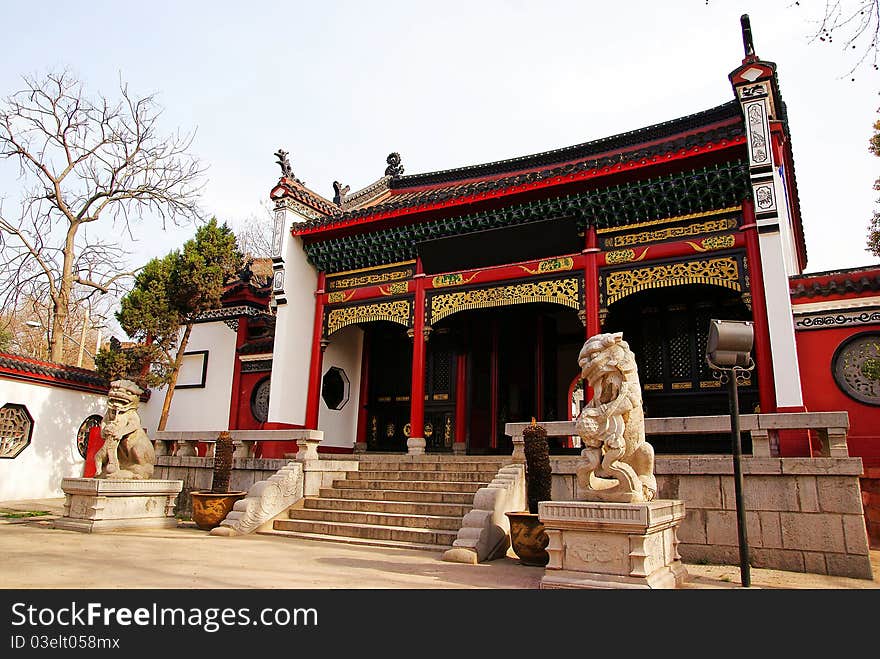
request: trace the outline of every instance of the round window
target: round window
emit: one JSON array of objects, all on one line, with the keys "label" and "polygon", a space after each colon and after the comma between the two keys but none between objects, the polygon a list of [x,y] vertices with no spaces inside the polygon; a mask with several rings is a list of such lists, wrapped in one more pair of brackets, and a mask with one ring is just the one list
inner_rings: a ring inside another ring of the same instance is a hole
[{"label": "round window", "polygon": [[251,404],[251,411],[255,420],[261,423],[265,423],[268,419],[269,399],[271,378],[264,378],[255,387],[252,395]]},{"label": "round window", "polygon": [[862,403],[880,406],[880,332],[865,332],[850,337],[838,347],[832,360],[833,375],[836,383],[847,395]]},{"label": "round window", "polygon": [[84,420],[80,426],[76,436],[77,448],[79,453],[83,458],[87,458],[89,436],[91,428],[100,426],[103,418],[99,415],[91,415]]}]

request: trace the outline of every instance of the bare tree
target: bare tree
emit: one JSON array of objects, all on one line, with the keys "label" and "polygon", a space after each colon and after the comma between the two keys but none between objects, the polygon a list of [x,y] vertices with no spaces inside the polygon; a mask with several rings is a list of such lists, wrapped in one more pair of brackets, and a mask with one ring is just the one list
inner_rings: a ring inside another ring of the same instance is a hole
[{"label": "bare tree", "polygon": [[8,97],[0,108],[0,157],[17,163],[22,186],[14,212],[0,206],[0,295],[5,309],[17,309],[20,297],[48,300],[48,357],[53,361],[63,360],[63,336],[73,304],[104,293],[120,293],[119,284],[134,273],[125,270],[126,254],[119,241],[124,234],[132,238],[131,223],[146,216],[175,223],[203,218],[198,204],[204,168],[189,152],[193,134],[160,135],[158,120],[162,112],[153,95],[137,97],[120,81],[120,99],[89,98],[78,80],[68,72],[50,73],[41,79],[24,77],[24,88]]},{"label": "bare tree", "polygon": [[240,251],[245,255],[246,260],[250,260],[270,257],[272,255],[273,221],[273,215],[266,203],[261,201],[260,204],[263,211],[259,214],[252,214],[244,220],[238,223],[236,235]]},{"label": "bare tree", "polygon": [[[880,0],[827,0],[821,4],[824,8],[821,17],[810,19],[816,27],[810,38],[810,43],[819,42],[829,45],[837,45],[848,55],[853,57],[854,62],[846,75],[852,75],[862,64],[870,64],[876,71],[878,67],[878,49],[880,34]],[[795,1],[792,5],[812,11],[813,3]]]}]

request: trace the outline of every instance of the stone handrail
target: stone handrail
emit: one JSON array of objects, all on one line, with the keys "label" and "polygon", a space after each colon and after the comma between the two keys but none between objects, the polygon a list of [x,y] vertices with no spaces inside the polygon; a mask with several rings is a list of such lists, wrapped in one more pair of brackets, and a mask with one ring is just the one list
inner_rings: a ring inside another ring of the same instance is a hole
[{"label": "stone handrail", "polygon": [[[825,457],[848,457],[847,436],[849,425],[848,413],[844,411],[825,412],[746,414],[740,415],[741,432],[750,432],[752,440],[752,456],[757,457],[770,457],[774,453],[778,453],[778,446],[775,442],[775,434],[781,430],[815,430],[820,442],[820,456]],[[645,418],[645,436],[658,435],[730,433],[730,415]],[[527,422],[505,423],[505,434],[512,438],[514,447],[512,457],[515,462],[524,462],[523,430],[531,424]],[[549,421],[540,423],[546,430],[548,436],[575,436],[575,421]]]},{"label": "stone handrail", "polygon": [[[234,457],[248,458],[253,457],[256,442],[295,441],[298,447],[297,460],[318,459],[317,446],[323,436],[321,431],[305,429],[286,429],[282,430],[236,430],[228,431],[236,447]],[[217,436],[224,430],[210,430],[208,431],[159,431],[154,434],[153,441],[156,455],[197,456],[196,447],[199,442],[209,444],[206,457],[212,457]]]}]

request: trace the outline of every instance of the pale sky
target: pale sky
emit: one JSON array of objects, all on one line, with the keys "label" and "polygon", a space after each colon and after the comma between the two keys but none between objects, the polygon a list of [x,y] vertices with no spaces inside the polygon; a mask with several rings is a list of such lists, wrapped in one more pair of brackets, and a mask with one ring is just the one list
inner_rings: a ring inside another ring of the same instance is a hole
[{"label": "pale sky", "polygon": [[[777,63],[781,92],[787,104],[808,254],[807,272],[860,266],[878,262],[865,248],[867,224],[875,206],[874,181],[880,173],[880,160],[866,150],[877,115],[880,74],[868,65],[848,76],[853,58],[835,44],[807,43],[825,3],[820,0],[741,2],[726,0],[631,0],[620,2],[495,0],[427,2],[225,2],[22,2],[1,0],[5,30],[0,72],[0,96],[5,97],[21,87],[21,76],[68,68],[93,92],[114,95],[120,75],[136,93],[158,92],[167,131],[197,129],[193,150],[209,167],[203,207],[231,225],[257,214],[280,173],[273,154],[280,146],[289,152],[295,175],[324,196],[332,199],[334,179],[357,190],[383,175],[387,153],[399,151],[406,175],[464,166],[554,149],[628,131],[716,106],[734,98],[726,75],[743,60],[739,15],[750,14],[757,55]],[[164,233],[145,222],[138,233],[135,264],[166,253],[194,234],[192,225]],[[1,196],[16,182],[2,178]]]}]

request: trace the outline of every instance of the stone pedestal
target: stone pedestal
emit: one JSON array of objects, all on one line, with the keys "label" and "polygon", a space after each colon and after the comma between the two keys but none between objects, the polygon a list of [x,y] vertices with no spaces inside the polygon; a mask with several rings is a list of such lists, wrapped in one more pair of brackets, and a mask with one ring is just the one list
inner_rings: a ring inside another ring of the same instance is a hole
[{"label": "stone pedestal", "polygon": [[61,485],[66,497],[63,516],[53,522],[54,528],[79,531],[88,533],[140,528],[174,528],[177,524],[173,512],[176,499],[183,486],[183,480],[122,480],[83,478],[64,478]]},{"label": "stone pedestal", "polygon": [[548,551],[550,558],[540,585],[541,589],[676,588],[682,584],[687,574],[677,550],[676,529],[685,516],[684,503],[677,500],[656,500],[642,503],[623,503],[564,501],[548,501],[539,503],[539,516],[549,538]]}]

